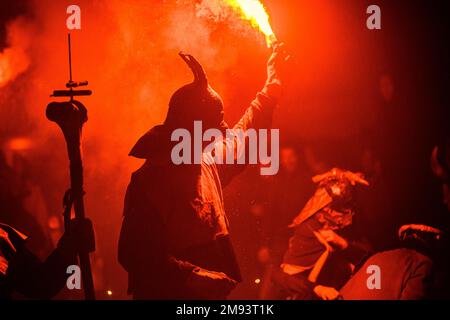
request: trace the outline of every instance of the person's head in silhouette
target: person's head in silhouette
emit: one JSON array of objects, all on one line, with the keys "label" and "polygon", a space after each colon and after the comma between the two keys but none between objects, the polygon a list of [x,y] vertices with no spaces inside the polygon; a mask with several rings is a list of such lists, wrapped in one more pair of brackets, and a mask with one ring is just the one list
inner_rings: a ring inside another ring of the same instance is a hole
[{"label": "person's head in silhouette", "polygon": [[194,122],[201,121],[203,131],[214,128],[224,132],[228,127],[224,120],[224,111],[222,97],[209,85],[206,74],[203,68],[200,64],[192,55],[180,53],[180,57],[184,60],[191,70],[194,76],[194,81],[177,89],[170,99],[168,112],[165,120],[163,124],[154,127],[141,138],[132,149],[130,153],[133,157],[148,159],[162,153],[166,155],[170,148],[170,134],[177,129],[186,129],[193,134]]}]

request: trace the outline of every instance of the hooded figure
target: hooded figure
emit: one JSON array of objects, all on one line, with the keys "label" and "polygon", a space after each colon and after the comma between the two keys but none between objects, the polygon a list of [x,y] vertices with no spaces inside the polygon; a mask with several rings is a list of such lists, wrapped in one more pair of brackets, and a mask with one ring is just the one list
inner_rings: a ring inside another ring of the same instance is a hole
[{"label": "hooded figure", "polygon": [[0,300],[6,300],[11,299],[14,292],[17,292],[28,298],[35,299],[50,299],[65,287],[68,276],[67,271],[68,266],[77,264],[77,253],[84,249],[89,252],[95,251],[95,242],[92,224],[89,219],[72,219],[69,223],[69,228],[63,235],[59,241],[57,246],[43,262],[27,248],[27,243],[28,237],[10,226],[0,222]]},{"label": "hooded figure", "polygon": [[[225,298],[241,277],[229,236],[228,221],[224,209],[222,189],[231,179],[243,169],[244,165],[219,165],[211,152],[202,152],[200,164],[187,164],[175,165],[171,160],[171,151],[175,143],[171,141],[171,134],[176,129],[187,129],[192,135],[194,121],[201,121],[203,129],[217,128],[223,132],[227,127],[223,119],[224,115],[222,99],[209,85],[204,70],[194,57],[181,53],[180,55],[194,73],[194,82],[184,86],[175,92],[170,100],[168,113],[164,124],[154,127],[139,140],[130,153],[134,157],[145,159],[144,165],[133,174],[125,196],[124,216],[119,243],[119,261],[129,274],[129,292],[136,299],[178,299]],[[279,93],[280,81],[275,67],[284,57],[280,46],[276,46],[268,65],[268,78],[262,91],[258,94],[234,129],[266,128],[270,126],[273,112]],[[229,149],[245,142],[238,135],[215,142],[217,146],[214,150],[228,154]]]}]

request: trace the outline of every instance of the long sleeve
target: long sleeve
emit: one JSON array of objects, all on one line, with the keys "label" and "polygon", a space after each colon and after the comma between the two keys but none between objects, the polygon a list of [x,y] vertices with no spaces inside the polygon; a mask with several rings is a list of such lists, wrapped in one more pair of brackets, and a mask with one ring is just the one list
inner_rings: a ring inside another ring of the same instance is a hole
[{"label": "long sleeve", "polygon": [[243,158],[248,163],[250,155],[248,143],[249,140],[246,135],[248,129],[270,129],[272,122],[273,112],[277,103],[277,99],[270,97],[267,93],[259,92],[244,113],[244,114],[232,130],[233,134],[232,138],[228,137],[222,141],[215,147],[215,151],[222,153],[224,161],[232,154],[233,164],[225,164],[219,165],[219,173],[221,177],[221,181],[223,186],[227,185],[235,175],[239,174],[246,167],[242,164],[237,164],[239,158]]},{"label": "long sleeve", "polygon": [[77,263],[76,256],[68,257],[61,253],[59,249],[55,249],[43,263],[27,249],[24,247],[15,254],[9,263],[8,272],[6,276],[7,280],[15,290],[29,298],[36,299],[50,299],[54,296],[65,286],[68,275],[66,272],[68,266]]},{"label": "long sleeve", "polygon": [[[253,156],[256,164],[258,159],[256,153],[260,153],[255,150],[248,150],[246,142],[251,139],[245,134],[250,129],[268,129],[271,127],[273,111],[281,95],[282,83],[280,77],[279,71],[282,61],[286,61],[288,57],[283,50],[283,44],[274,46],[272,54],[267,63],[267,78],[263,89],[257,94],[255,99],[251,103],[238,123],[233,127],[234,137],[225,139],[219,145],[219,151],[216,147],[216,150],[224,159],[229,158],[233,159],[239,163],[236,165],[223,165],[219,166],[222,184],[224,186],[231,181],[234,176],[242,171],[245,163],[254,162],[248,161],[248,157]],[[260,143],[259,145],[257,149],[261,148]]]},{"label": "long sleeve", "polygon": [[250,128],[257,129],[266,128],[270,128],[272,121],[273,112],[277,102],[276,99],[270,97],[266,94],[262,92],[259,92],[249,106],[242,117],[238,122],[233,128],[233,130],[239,129],[245,131]]}]

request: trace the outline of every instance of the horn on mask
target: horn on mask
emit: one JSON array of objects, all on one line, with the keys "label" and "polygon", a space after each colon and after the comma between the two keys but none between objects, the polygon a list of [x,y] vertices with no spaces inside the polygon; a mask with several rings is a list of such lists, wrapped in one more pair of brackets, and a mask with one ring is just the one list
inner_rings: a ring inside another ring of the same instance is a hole
[{"label": "horn on mask", "polygon": [[207,87],[207,79],[206,74],[203,68],[199,62],[192,56],[192,55],[181,52],[179,54],[180,56],[186,63],[190,68],[194,76],[194,83],[199,85],[202,86]]}]

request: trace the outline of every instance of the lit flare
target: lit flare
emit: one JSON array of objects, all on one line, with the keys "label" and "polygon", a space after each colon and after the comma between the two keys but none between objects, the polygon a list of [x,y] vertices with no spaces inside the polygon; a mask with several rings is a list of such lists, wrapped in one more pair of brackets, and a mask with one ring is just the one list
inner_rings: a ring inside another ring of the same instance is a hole
[{"label": "lit flare", "polygon": [[231,6],[235,10],[239,11],[244,19],[250,21],[253,27],[258,28],[265,36],[268,47],[271,47],[272,45],[277,39],[273,31],[269,21],[269,16],[263,5],[260,1],[256,0],[225,0],[225,2]]}]

